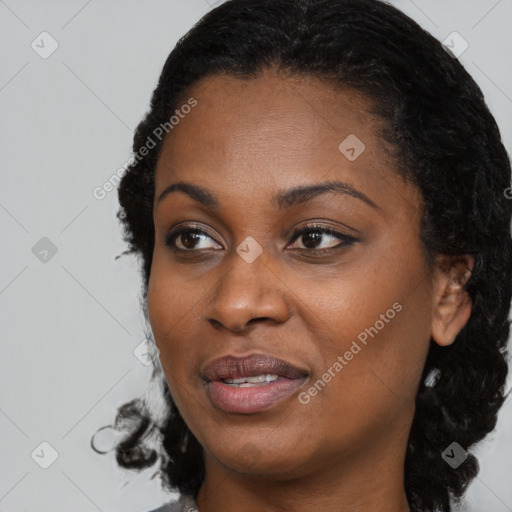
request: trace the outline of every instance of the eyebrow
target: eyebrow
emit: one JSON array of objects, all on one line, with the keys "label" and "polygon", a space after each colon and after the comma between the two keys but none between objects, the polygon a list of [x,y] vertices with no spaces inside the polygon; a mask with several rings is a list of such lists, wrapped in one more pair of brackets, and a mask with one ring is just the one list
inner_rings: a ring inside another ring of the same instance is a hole
[{"label": "eyebrow", "polygon": [[[329,181],[323,183],[300,186],[278,192],[271,201],[273,205],[279,209],[287,209],[311,200],[323,194],[332,192],[345,194],[358,199],[364,202],[373,208],[380,209],[380,207],[364,194],[345,182],[337,181]],[[164,189],[158,198],[156,203],[159,203],[172,192],[182,192],[210,209],[219,209],[219,202],[208,189],[189,183],[183,182],[179,182],[171,185]]]}]

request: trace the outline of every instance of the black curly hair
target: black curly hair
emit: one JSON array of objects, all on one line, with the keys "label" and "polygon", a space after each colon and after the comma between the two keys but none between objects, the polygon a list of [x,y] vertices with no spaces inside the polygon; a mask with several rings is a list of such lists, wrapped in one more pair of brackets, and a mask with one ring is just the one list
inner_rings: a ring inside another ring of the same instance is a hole
[{"label": "black curly hair", "polygon": [[[505,196],[511,180],[510,162],[496,123],[477,84],[449,50],[398,9],[379,0],[229,0],[207,13],[177,44],[168,57],[151,100],[150,110],[136,129],[133,145],[134,157],[117,189],[121,207],[118,214],[129,249],[125,253],[139,256],[143,280],[141,301],[147,321],[146,299],[155,237],[152,213],[155,190],[155,170],[164,138],[141,159],[141,151],[158,128],[167,122],[185,98],[189,87],[202,79],[220,73],[250,80],[269,67],[299,77],[312,76],[338,87],[354,89],[372,99],[387,128],[382,136],[395,148],[397,173],[417,186],[423,197],[421,237],[427,255],[472,255],[476,263],[465,287],[472,301],[472,315],[451,346],[441,347],[432,340],[416,399],[416,408],[408,442],[404,471],[406,497],[413,512],[450,511],[480,469],[473,454],[455,471],[440,456],[454,440],[467,450],[495,428],[498,413],[505,400],[512,279],[511,200]],[[123,468],[139,469],[151,466],[160,458],[160,473],[165,487],[196,496],[204,477],[203,450],[183,420],[172,399],[157,359],[153,378],[160,380],[165,415],[159,423],[141,397],[119,407],[114,427],[126,433],[116,448],[116,459]],[[162,446],[156,450],[147,439],[156,434]]]}]

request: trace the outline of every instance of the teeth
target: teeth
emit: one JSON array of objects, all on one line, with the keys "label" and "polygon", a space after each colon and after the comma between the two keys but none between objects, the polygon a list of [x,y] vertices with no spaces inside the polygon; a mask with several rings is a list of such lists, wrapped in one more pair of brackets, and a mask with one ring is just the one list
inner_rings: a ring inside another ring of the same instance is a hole
[{"label": "teeth", "polygon": [[256,385],[265,385],[278,379],[279,375],[263,374],[256,376],[242,378],[232,379],[224,379],[223,382],[227,384],[235,385],[239,387],[250,387]]},{"label": "teeth", "polygon": [[225,382],[235,384],[240,384],[246,382],[245,378],[238,378],[236,379],[225,379]]},{"label": "teeth", "polygon": [[[261,375],[257,376],[247,377],[244,379],[249,383],[254,383],[254,384],[263,382],[267,379],[267,376],[265,375]],[[268,377],[270,377],[272,377],[269,375]]]}]

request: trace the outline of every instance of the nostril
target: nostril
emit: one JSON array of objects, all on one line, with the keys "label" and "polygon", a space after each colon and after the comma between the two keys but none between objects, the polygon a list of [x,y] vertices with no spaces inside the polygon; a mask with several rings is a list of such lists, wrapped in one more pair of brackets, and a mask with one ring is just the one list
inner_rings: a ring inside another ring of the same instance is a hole
[{"label": "nostril", "polygon": [[226,325],[219,321],[213,318],[208,318],[204,318],[211,324],[214,329],[218,330],[222,329],[226,329],[233,333],[238,334],[245,334],[248,327],[253,325],[255,323],[267,321],[272,320],[268,317],[262,317],[252,318],[248,321],[241,325],[236,325],[232,324],[230,325]]},{"label": "nostril", "polygon": [[207,319],[205,316],[205,319],[209,321],[212,326],[216,329],[220,329],[222,326],[223,328],[222,323],[217,320],[213,319]]},{"label": "nostril", "polygon": [[258,322],[272,320],[268,317],[256,317],[258,318],[254,318],[248,321],[247,324],[255,322]]}]

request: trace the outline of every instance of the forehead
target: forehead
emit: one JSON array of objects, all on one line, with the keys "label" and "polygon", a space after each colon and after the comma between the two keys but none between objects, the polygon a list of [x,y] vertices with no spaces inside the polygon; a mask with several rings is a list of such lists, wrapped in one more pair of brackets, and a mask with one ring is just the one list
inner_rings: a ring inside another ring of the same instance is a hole
[{"label": "forehead", "polygon": [[372,147],[383,144],[378,133],[384,121],[371,113],[372,101],[365,95],[352,89],[336,89],[325,82],[310,76],[284,75],[268,69],[257,78],[243,79],[228,75],[216,75],[207,77],[187,90],[183,98],[195,97],[197,105],[192,112],[180,121],[180,126],[173,128],[168,137],[171,142],[176,142],[173,153],[179,153],[182,148],[185,152],[195,145],[199,149],[210,143],[214,149],[221,149],[227,152],[233,146],[244,144],[256,148],[263,143],[268,146],[271,137],[275,150],[285,151],[290,150],[299,157],[307,155],[309,149],[316,147],[326,152],[326,156],[337,155],[338,144],[332,147],[333,142],[340,142],[350,134],[364,138]]},{"label": "forehead", "polygon": [[373,102],[363,94],[352,89],[339,89],[314,77],[286,75],[268,70],[256,78],[243,79],[228,75],[209,76],[189,88],[183,97],[182,106],[191,97],[198,103],[188,114],[182,115],[180,121],[169,133],[164,143],[157,167],[156,180],[156,194],[173,181],[194,181],[215,190],[245,186],[245,190],[262,197],[288,186],[330,180],[343,180],[376,195],[388,188],[391,182],[398,178],[393,160],[390,156],[392,149],[380,135],[386,123],[372,112]]}]

